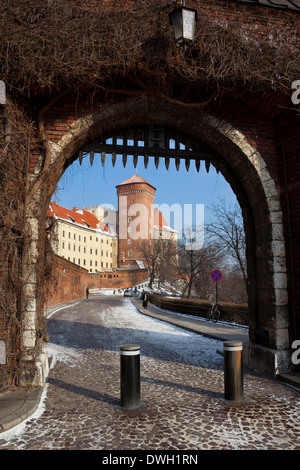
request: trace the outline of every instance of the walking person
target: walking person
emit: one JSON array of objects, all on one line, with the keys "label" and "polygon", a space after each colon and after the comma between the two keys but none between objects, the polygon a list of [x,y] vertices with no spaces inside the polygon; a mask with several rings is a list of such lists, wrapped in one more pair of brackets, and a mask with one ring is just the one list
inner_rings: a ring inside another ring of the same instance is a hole
[{"label": "walking person", "polygon": [[142,296],[143,304],[143,308],[147,308],[148,306],[148,297],[146,292],[144,291],[143,290]]},{"label": "walking person", "polygon": [[90,289],[86,288],[86,299],[90,298],[89,297],[89,290]]}]

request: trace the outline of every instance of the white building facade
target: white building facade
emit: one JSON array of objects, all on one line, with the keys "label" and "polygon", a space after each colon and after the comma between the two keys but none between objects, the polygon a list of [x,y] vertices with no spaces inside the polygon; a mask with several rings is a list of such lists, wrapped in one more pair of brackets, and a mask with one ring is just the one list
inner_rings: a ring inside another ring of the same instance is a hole
[{"label": "white building facade", "polygon": [[106,225],[89,212],[83,209],[76,209],[70,210],[63,207],[54,202],[49,205],[48,216],[53,217],[56,221],[56,233],[52,245],[56,254],[86,269],[90,272],[94,272],[117,269],[117,263],[118,241],[116,235],[111,233]]}]

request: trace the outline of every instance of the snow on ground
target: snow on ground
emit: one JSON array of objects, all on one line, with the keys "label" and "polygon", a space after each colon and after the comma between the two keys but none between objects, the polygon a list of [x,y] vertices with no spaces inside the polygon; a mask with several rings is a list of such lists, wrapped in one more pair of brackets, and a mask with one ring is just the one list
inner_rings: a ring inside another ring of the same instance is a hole
[{"label": "snow on ground", "polygon": [[[137,310],[129,298],[103,295],[91,295],[91,301],[83,300],[52,309],[48,316],[53,329],[50,335],[50,341],[45,347],[54,358],[51,371],[55,380],[46,385],[41,403],[35,414],[26,422],[1,435],[1,439],[19,448],[65,448],[114,449],[118,448],[189,449],[277,449],[299,448],[296,432],[299,421],[299,405],[293,393],[278,384],[255,377],[247,379],[247,388],[258,398],[253,404],[226,408],[218,398],[223,387],[222,376],[223,358],[216,352],[220,342],[185,330],[142,314]],[[118,348],[125,337],[127,342],[140,344],[143,385],[150,412],[139,417],[124,417],[113,411],[111,398],[119,395],[119,383],[112,381],[119,377]],[[81,371],[82,375],[78,382],[78,375]],[[102,359],[104,367],[99,368]],[[58,387],[60,383],[67,386]]]},{"label": "snow on ground", "polygon": [[[172,361],[188,362],[190,364],[199,365],[199,360],[202,367],[213,368],[223,360],[217,352],[220,342],[194,333],[183,330],[177,327],[156,319],[148,317],[140,313],[128,298],[119,298],[120,306],[98,310],[97,315],[101,316],[107,332],[117,335],[116,331],[123,332],[129,331],[127,338],[132,343],[137,343],[141,345],[141,356],[147,356],[150,352],[153,357],[153,351],[157,351],[158,357],[160,353],[162,358],[172,358]],[[51,369],[59,362],[67,362],[69,367],[75,366],[81,358],[81,351],[61,344],[52,343],[50,337],[50,342],[45,344],[44,349],[51,358]],[[12,437],[22,434],[28,421],[39,417],[44,413],[49,383],[46,383],[40,403],[34,414],[16,427],[1,434],[1,439],[9,442]],[[48,315],[48,319],[54,316],[58,318],[63,311],[64,320],[72,321],[74,313],[73,308],[83,301],[77,301],[73,303],[52,308]],[[98,295],[112,295],[112,289],[110,294],[107,290]]]},{"label": "snow on ground", "polygon": [[114,310],[114,314],[109,308],[106,312],[101,311],[106,328],[118,329],[123,331],[130,330],[127,336],[123,333],[127,343],[140,344],[141,348],[141,354],[145,353],[147,356],[147,348],[161,350],[168,350],[168,354],[177,356],[180,361],[192,363],[199,366],[199,359],[201,356],[201,365],[211,367],[213,363],[220,364],[220,356],[216,351],[222,348],[222,342],[193,333],[170,324],[143,314],[138,311],[129,298],[122,298],[119,311]]},{"label": "snow on ground", "polygon": [[[199,360],[201,356],[201,366],[207,366],[211,368],[213,364],[220,364],[220,356],[216,351],[222,349],[222,342],[187,331],[163,321],[141,314],[132,303],[130,299],[113,295],[113,290],[104,289],[95,293],[95,299],[103,297],[106,306],[99,307],[99,302],[95,303],[94,311],[91,313],[99,323],[105,326],[105,333],[101,341],[110,341],[109,349],[118,350],[121,344],[141,344],[141,354],[147,355],[147,350],[151,350],[151,355],[156,348],[158,356],[160,350],[164,349],[164,354],[174,355],[184,362],[194,363],[199,366]],[[53,365],[58,361],[78,362],[79,351],[59,344],[50,343],[44,347],[53,358]],[[70,321],[74,320],[74,309],[79,302],[72,303],[69,309],[65,306],[58,307],[48,314],[48,319],[54,315],[59,316],[61,311],[64,316],[64,320]],[[116,303],[109,306],[109,294]]]}]

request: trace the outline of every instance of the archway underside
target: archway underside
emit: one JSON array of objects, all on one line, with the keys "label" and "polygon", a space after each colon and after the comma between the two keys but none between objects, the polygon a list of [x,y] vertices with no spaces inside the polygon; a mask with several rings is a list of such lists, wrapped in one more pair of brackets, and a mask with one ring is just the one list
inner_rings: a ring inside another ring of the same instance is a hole
[{"label": "archway underside", "polygon": [[[122,103],[102,105],[100,110],[80,118],[68,127],[67,132],[56,142],[48,141],[51,154],[51,162],[47,175],[47,181],[52,183],[44,186],[45,191],[35,191],[27,208],[27,221],[35,235],[32,240],[32,246],[27,255],[27,268],[32,277],[32,270],[42,259],[41,254],[37,247],[43,245],[45,210],[60,178],[67,167],[78,158],[82,159],[83,153],[100,152],[104,163],[105,152],[115,154],[124,159],[127,154],[137,157],[143,155],[146,166],[149,147],[158,167],[163,156],[167,165],[168,158],[174,158],[178,165],[183,158],[187,169],[191,160],[195,160],[197,169],[201,160],[205,160],[206,170],[211,162],[219,170],[230,184],[240,204],[243,213],[247,245],[248,289],[250,316],[250,342],[245,348],[246,361],[251,366],[274,373],[279,369],[288,371],[289,345],[287,305],[285,253],[282,223],[282,214],[276,187],[262,155],[248,141],[243,134],[227,122],[198,110],[183,111],[180,107],[152,98],[147,100],[143,99],[133,98]],[[24,364],[33,358],[28,354],[35,336],[30,333],[35,325],[37,278],[31,277],[32,281],[27,287],[27,293],[32,300],[30,307],[25,314],[28,327],[23,342],[25,353],[23,359]],[[148,130],[164,133],[165,138],[170,128],[172,137],[178,137],[175,149],[170,149],[165,142],[159,145],[155,139],[145,140]],[[125,129],[133,143],[123,156],[119,156],[116,139]],[[144,146],[142,151],[138,152],[138,141],[140,136],[134,134],[134,130],[143,130]],[[31,175],[31,185],[35,183],[41,175],[37,172]],[[186,145],[185,149],[180,149],[180,140]],[[108,135],[112,140],[110,144],[106,140]]]}]

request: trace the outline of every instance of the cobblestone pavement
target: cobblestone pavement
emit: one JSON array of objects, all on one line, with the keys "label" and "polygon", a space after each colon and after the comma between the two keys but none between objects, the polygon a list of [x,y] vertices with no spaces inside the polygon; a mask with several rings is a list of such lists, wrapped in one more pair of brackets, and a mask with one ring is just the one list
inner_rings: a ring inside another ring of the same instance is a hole
[{"label": "cobblestone pavement", "polygon": [[[299,392],[261,374],[244,370],[244,393],[253,400],[249,403],[234,405],[225,405],[222,401],[224,391],[223,378],[223,357],[215,351],[222,346],[221,342],[179,329],[140,314],[128,298],[114,296],[94,295],[87,301],[82,301],[73,306],[59,310],[48,319],[48,330],[50,338],[47,348],[53,360],[42,403],[34,415],[24,423],[0,435],[0,449],[37,450],[138,450],[190,450],[271,450],[278,449],[300,450],[300,396]],[[120,359],[119,352],[121,344],[141,344],[141,398],[145,405],[140,412],[120,412],[118,408],[120,396]]]}]

